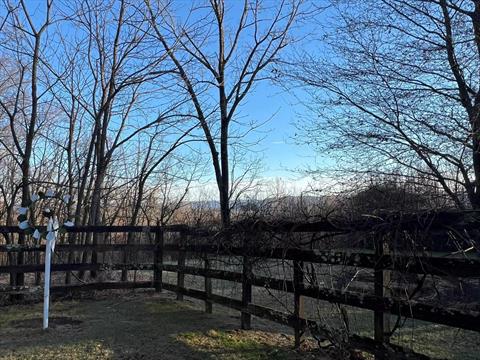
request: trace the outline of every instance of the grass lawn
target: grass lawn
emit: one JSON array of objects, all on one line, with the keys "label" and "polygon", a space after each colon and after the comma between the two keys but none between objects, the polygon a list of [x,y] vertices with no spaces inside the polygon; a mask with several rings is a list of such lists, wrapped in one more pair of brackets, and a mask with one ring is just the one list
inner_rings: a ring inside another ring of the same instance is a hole
[{"label": "grass lawn", "polygon": [[177,302],[167,294],[156,295],[143,293],[119,293],[117,297],[111,297],[98,300],[64,301],[51,304],[51,326],[46,332],[41,329],[42,304],[9,306],[0,309],[0,359],[86,359],[232,359],[325,359],[327,358],[313,350],[314,346],[305,345],[300,351],[292,350],[293,337],[271,327],[271,323],[255,322],[256,330],[248,331],[237,330],[239,325],[238,317],[231,316],[225,312],[204,313],[189,302]]},{"label": "grass lawn", "polygon": [[[51,303],[51,327],[46,331],[42,331],[42,304],[9,306],[0,308],[0,359],[100,359],[229,359],[242,360],[265,359],[327,359],[326,356],[315,351],[315,343],[307,341],[300,351],[292,350],[293,340],[291,330],[274,323],[253,317],[253,331],[239,331],[239,312],[215,305],[213,314],[204,313],[199,302],[186,301],[182,302],[175,301],[171,293],[155,294],[151,292],[105,293],[95,300],[74,300]],[[410,320],[392,337],[392,342],[436,358],[459,360],[480,360],[480,334],[423,322]],[[373,317],[371,312],[349,307],[352,331],[362,336],[372,336]],[[321,314],[324,323],[334,327],[340,326],[339,319],[332,304],[323,303]]]}]

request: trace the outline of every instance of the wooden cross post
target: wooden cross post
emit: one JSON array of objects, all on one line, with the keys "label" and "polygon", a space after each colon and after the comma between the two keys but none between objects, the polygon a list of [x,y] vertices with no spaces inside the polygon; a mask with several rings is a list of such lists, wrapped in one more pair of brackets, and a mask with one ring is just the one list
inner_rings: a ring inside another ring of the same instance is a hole
[{"label": "wooden cross post", "polygon": [[155,232],[155,242],[154,265],[154,287],[156,292],[161,292],[163,284],[163,256],[164,238],[164,234],[163,229],[160,228],[160,223],[161,222],[157,221],[157,228]]}]

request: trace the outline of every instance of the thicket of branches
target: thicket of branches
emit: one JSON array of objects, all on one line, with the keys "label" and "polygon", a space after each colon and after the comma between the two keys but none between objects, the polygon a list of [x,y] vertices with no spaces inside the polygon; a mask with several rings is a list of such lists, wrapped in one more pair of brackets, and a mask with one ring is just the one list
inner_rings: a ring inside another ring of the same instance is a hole
[{"label": "thicket of branches", "polygon": [[480,191],[479,132],[480,86],[478,72],[480,56],[480,6],[478,1],[434,0],[402,1],[348,1],[336,0],[330,2],[321,21],[324,26],[317,47],[303,51],[294,61],[287,75],[311,95],[305,102],[312,112],[298,124],[301,135],[300,142],[306,141],[338,159],[336,170],[346,171],[357,176],[375,174],[406,177],[413,181],[420,179],[423,184],[440,188],[457,208],[478,208]]},{"label": "thicket of branches", "polygon": [[301,1],[283,1],[276,4],[260,1],[245,1],[226,6],[223,1],[192,2],[187,9],[175,1],[92,0],[79,2],[59,2],[48,0],[38,3],[5,0],[0,15],[0,120],[0,222],[9,225],[16,225],[16,207],[30,205],[31,194],[51,188],[58,192],[72,195],[72,201],[67,208],[67,217],[77,224],[145,224],[159,220],[166,224],[182,205],[191,183],[205,176],[214,179],[218,189],[221,221],[225,227],[230,223],[230,211],[243,192],[252,186],[259,162],[249,153],[245,135],[262,124],[243,120],[237,115],[242,103],[258,81],[269,80],[269,66],[279,61],[280,52],[292,42],[289,33],[300,12]]},{"label": "thicket of branches", "polygon": [[[75,224],[144,224],[158,219],[166,224],[181,207],[191,183],[207,174],[216,182],[219,209],[205,209],[209,215],[201,215],[196,205],[187,220],[194,223],[210,215],[228,228],[233,215],[236,219],[244,208],[247,216],[270,201],[248,200],[242,195],[254,186],[260,162],[252,159],[247,135],[261,125],[238,112],[259,81],[284,80],[298,85],[313,97],[302,95],[302,100],[317,116],[299,120],[299,141],[318,147],[322,154],[337,156],[336,168],[356,175],[373,173],[409,186],[423,198],[421,207],[478,207],[478,77],[478,4],[474,2],[439,1],[324,2],[320,4],[294,0],[277,2],[245,1],[227,5],[222,1],[192,2],[188,10],[175,1],[116,1],[54,2],[50,0],[36,4],[5,0],[0,15],[0,162],[1,222],[11,226],[16,223],[15,207],[29,205],[31,194],[51,187],[74,196],[66,211]],[[295,35],[307,34],[302,44],[304,51],[295,48]],[[305,25],[306,31],[295,33],[297,24]],[[276,212],[277,200],[266,212]],[[296,51],[299,56],[284,61]]]}]

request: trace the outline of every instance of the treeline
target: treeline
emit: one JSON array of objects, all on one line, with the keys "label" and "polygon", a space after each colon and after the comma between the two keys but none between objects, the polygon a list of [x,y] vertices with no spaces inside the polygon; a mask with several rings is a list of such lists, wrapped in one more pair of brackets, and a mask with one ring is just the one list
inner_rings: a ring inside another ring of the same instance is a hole
[{"label": "treeline", "polygon": [[[353,204],[351,195],[332,200],[323,182],[314,185],[321,191],[321,207],[301,199],[310,211],[295,210],[293,215],[311,217],[335,201],[340,208],[358,207],[361,213],[401,203],[410,209],[428,207],[478,208],[480,203],[479,80],[480,7],[473,3],[450,0],[386,1],[309,1],[305,0],[265,1],[225,1],[93,0],[70,2],[47,0],[36,2],[3,0],[0,15],[0,221],[8,225],[16,225],[16,206],[29,207],[33,193],[51,188],[57,193],[73,195],[63,214],[77,224],[139,224],[171,221],[174,214],[194,223],[202,220],[199,209],[226,228],[234,218],[256,212],[262,200],[267,212],[287,213],[267,196],[250,201],[245,194],[255,186],[260,164],[252,158],[252,134],[262,123],[239,112],[260,81],[280,85],[292,92],[305,107],[305,116],[298,116],[296,142],[317,149],[320,156],[318,165],[311,164],[306,171],[338,183],[336,188],[359,194]],[[190,185],[202,177],[214,179],[218,209],[194,204],[180,212]],[[357,184],[365,185],[372,176],[410,187],[402,201],[391,199],[402,193],[386,185],[365,191]],[[383,204],[371,195],[383,193]]]},{"label": "treeline", "polygon": [[[71,201],[63,207],[64,216],[77,224],[142,224],[157,221],[167,223],[185,198],[191,183],[204,176],[214,179],[218,188],[222,224],[229,225],[231,203],[251,184],[257,162],[247,160],[245,135],[257,126],[236,117],[241,103],[257,82],[270,78],[270,67],[279,61],[281,52],[291,43],[290,31],[300,12],[300,1],[291,1],[274,4],[248,1],[235,3],[229,7],[221,1],[197,3],[150,1],[128,1],[92,0],[77,2],[59,2],[48,0],[38,3],[5,0],[0,15],[0,175],[0,222],[15,226],[18,206],[30,207],[33,194],[52,188],[57,194],[71,194]],[[36,209],[32,209],[29,220],[34,222]]]}]

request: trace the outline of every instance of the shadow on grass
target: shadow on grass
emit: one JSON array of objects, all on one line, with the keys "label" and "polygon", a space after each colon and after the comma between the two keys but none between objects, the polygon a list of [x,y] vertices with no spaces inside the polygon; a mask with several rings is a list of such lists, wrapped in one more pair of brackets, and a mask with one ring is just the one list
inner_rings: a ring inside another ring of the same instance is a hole
[{"label": "shadow on grass", "polygon": [[178,302],[161,295],[135,294],[121,294],[116,298],[97,301],[78,301],[56,302],[51,305],[52,327],[45,331],[41,330],[41,304],[31,305],[21,305],[2,308],[0,315],[0,359],[8,360],[31,359],[170,359],[295,359],[305,358],[305,353],[297,353],[291,349],[293,342],[288,336],[272,333],[234,331],[238,326],[238,320],[226,315],[217,313],[210,315],[195,309],[186,302]]}]

